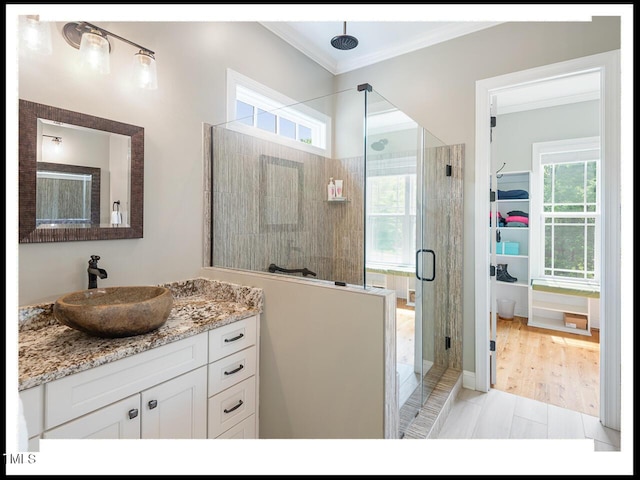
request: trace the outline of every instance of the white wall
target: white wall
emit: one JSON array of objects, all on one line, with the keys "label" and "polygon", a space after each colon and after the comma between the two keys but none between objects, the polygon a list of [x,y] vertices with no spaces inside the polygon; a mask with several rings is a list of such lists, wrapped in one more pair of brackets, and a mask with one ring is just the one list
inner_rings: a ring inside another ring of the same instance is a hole
[{"label": "white wall", "polygon": [[465,143],[464,215],[463,220],[465,226],[463,284],[464,297],[463,314],[463,370],[475,372],[475,334],[474,241],[473,228],[475,220],[474,200],[475,194],[475,81],[500,75],[613,50],[620,49],[620,17],[607,17],[594,17],[592,22],[522,22],[502,24],[338,76],[336,80],[336,90],[360,83],[370,83],[374,89],[446,144]]},{"label": "white wall", "polygon": [[145,127],[144,239],[15,245],[19,256],[18,305],[24,305],[53,300],[63,293],[87,288],[87,262],[91,254],[101,255],[100,266],[108,271],[108,278],[100,281],[101,286],[132,284],[156,284],[194,276],[202,264],[203,208],[202,122],[217,124],[225,121],[226,68],[230,67],[294,99],[302,101],[333,92],[332,75],[257,23],[233,22],[150,22],[146,23],[104,22],[98,16],[92,19],[99,26],[156,51],[159,89],[152,91],[141,91],[130,84],[130,66],[136,49],[116,40],[112,41],[111,74],[101,77],[81,71],[76,66],[77,50],[69,46],[60,34],[65,22],[56,23],[53,28],[53,54],[48,57],[33,55],[19,57],[17,98]]}]

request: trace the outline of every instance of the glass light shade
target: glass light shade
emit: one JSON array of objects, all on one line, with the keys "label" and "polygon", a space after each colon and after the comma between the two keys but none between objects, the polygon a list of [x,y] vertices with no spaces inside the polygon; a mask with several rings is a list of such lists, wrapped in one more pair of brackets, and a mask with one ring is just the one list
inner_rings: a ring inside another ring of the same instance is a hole
[{"label": "glass light shade", "polygon": [[81,64],[86,67],[101,74],[108,74],[110,71],[110,61],[109,52],[110,46],[108,40],[98,33],[87,32],[82,35],[80,46]]},{"label": "glass light shade", "polygon": [[133,76],[134,82],[138,87],[152,90],[157,89],[157,81],[156,62],[154,56],[147,52],[141,51],[134,55],[133,68]]},{"label": "glass light shade", "polygon": [[48,22],[40,22],[38,15],[30,15],[28,16],[20,16],[19,21],[20,37],[21,41],[20,46],[29,50],[41,54],[48,55],[52,53],[52,42],[50,26]]}]

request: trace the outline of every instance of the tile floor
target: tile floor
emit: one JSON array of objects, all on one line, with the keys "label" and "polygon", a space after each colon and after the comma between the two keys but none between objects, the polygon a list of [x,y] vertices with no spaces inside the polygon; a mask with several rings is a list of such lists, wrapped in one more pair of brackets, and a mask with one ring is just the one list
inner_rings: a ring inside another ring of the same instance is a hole
[{"label": "tile floor", "polygon": [[603,426],[596,417],[564,408],[493,389],[486,393],[462,388],[451,405],[451,409],[436,438],[441,439],[594,439],[594,451],[620,451],[620,432]]}]

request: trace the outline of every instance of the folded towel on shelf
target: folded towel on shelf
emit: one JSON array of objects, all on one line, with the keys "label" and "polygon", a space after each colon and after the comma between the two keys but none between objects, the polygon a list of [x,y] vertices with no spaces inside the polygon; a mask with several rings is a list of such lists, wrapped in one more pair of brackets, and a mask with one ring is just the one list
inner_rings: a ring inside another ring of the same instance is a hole
[{"label": "folded towel on shelf", "polygon": [[498,190],[498,199],[528,199],[529,197],[528,191],[517,189],[515,190]]},{"label": "folded towel on shelf", "polygon": [[526,217],[520,216],[508,216],[505,220],[506,223],[517,222],[524,223],[522,224],[528,225],[529,221],[530,220]]},{"label": "folded towel on shelf", "polygon": [[507,227],[526,227],[529,225],[522,222],[506,222],[504,226]]},{"label": "folded towel on shelf", "polygon": [[529,213],[518,210],[514,210],[507,213],[507,216],[516,216],[529,217]]}]

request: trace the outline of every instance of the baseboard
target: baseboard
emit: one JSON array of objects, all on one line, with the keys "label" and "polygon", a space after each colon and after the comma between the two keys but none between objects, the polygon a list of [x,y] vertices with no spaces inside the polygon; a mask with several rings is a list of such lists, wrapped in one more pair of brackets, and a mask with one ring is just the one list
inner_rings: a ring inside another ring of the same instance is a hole
[{"label": "baseboard", "polygon": [[475,372],[465,371],[463,369],[462,380],[462,384],[463,388],[471,389],[472,390],[476,390],[476,377]]}]

